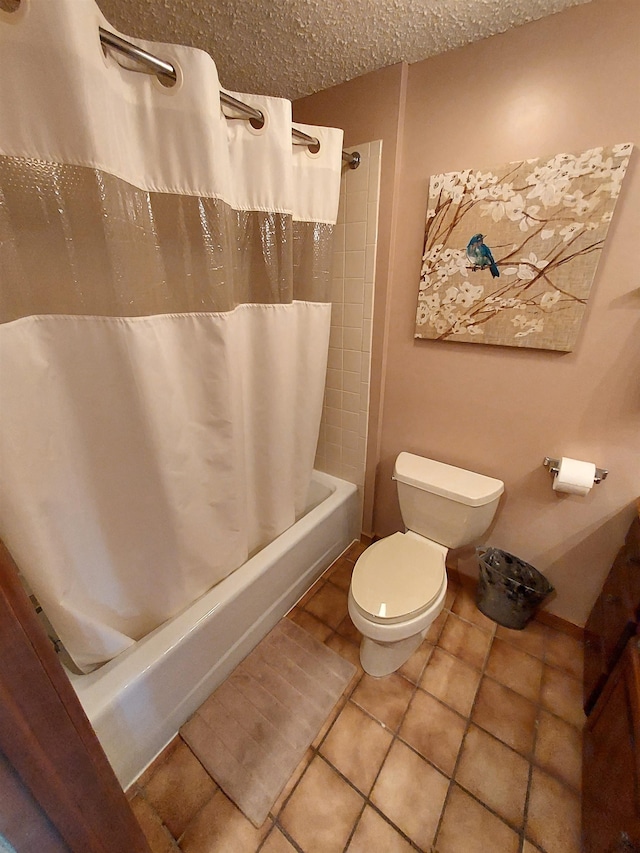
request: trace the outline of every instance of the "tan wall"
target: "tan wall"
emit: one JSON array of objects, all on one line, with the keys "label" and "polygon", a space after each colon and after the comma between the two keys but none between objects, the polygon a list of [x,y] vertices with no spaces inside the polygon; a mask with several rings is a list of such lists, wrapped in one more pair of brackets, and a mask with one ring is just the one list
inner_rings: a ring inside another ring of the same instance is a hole
[{"label": "tan wall", "polygon": [[[384,337],[379,364],[383,393],[374,506],[374,531],[382,536],[402,527],[391,473],[395,454],[404,449],[504,479],[506,492],[487,542],[511,551],[542,569],[558,589],[550,611],[582,625],[633,514],[633,501],[640,493],[640,263],[635,249],[640,219],[640,155],[635,150],[603,252],[576,349],[571,354],[448,342],[415,341],[413,335],[429,175],[437,172],[497,166],[511,160],[628,141],[640,144],[639,76],[640,5],[634,0],[597,0],[409,68],[405,108],[398,113],[398,132],[403,141],[399,176],[382,175],[394,182],[396,213],[389,252],[391,271],[384,300],[385,316],[374,315],[374,333]],[[545,455],[576,457],[610,469],[610,477],[584,498],[556,495],[541,461]],[[320,95],[338,97],[339,111],[324,101],[324,114],[304,117],[330,123],[354,108],[343,86]],[[359,79],[359,97],[377,110],[375,74]],[[462,571],[476,571],[469,548],[459,563]]]}]

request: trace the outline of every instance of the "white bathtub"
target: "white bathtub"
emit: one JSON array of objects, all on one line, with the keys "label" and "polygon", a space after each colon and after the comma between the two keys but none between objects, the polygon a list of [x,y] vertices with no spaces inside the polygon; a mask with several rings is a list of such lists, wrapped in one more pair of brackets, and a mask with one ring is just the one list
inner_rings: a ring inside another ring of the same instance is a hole
[{"label": "white bathtub", "polygon": [[112,661],[88,675],[68,675],[123,788],[127,788],[162,749],[194,711],[283,616],[359,533],[357,488],[353,485],[320,472],[314,472],[308,501],[309,511],[286,532],[186,609]]}]

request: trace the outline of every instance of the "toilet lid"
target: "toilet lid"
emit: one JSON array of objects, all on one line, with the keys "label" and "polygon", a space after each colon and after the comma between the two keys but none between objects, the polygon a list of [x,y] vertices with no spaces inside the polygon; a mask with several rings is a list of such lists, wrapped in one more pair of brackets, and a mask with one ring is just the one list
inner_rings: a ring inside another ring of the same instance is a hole
[{"label": "toilet lid", "polygon": [[351,582],[351,591],[354,601],[362,611],[377,620],[394,619],[422,611],[429,607],[441,591],[445,575],[445,557],[448,550],[443,546],[428,540],[400,533],[396,533],[377,542],[364,551],[355,565]]}]

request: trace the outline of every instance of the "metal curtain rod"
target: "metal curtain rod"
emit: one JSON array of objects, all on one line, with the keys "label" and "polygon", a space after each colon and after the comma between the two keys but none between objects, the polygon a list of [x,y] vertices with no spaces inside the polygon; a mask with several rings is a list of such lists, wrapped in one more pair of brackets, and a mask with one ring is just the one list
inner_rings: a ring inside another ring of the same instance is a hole
[{"label": "metal curtain rod", "polygon": [[[119,36],[100,27],[99,32],[101,42],[150,68],[156,73],[176,82],[177,76],[175,69],[172,65]],[[220,97],[221,103],[243,114],[248,120],[255,121],[258,128],[264,125],[264,116],[262,112],[220,90]],[[317,151],[320,146],[319,140],[299,130],[292,128],[292,137]],[[356,169],[360,165],[361,157],[357,151],[352,153],[342,150],[342,158],[351,169]]]}]

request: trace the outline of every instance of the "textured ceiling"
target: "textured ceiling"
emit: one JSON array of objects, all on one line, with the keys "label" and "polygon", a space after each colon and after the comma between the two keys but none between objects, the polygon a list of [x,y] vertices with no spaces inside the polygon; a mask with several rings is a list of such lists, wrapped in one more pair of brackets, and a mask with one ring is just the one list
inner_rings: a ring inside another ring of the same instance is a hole
[{"label": "textured ceiling", "polygon": [[274,95],[294,99],[400,61],[414,62],[481,39],[589,0],[346,0],[259,0],[96,0],[106,17],[120,32],[140,38],[184,44],[204,49],[214,57],[222,86],[230,90]]}]

